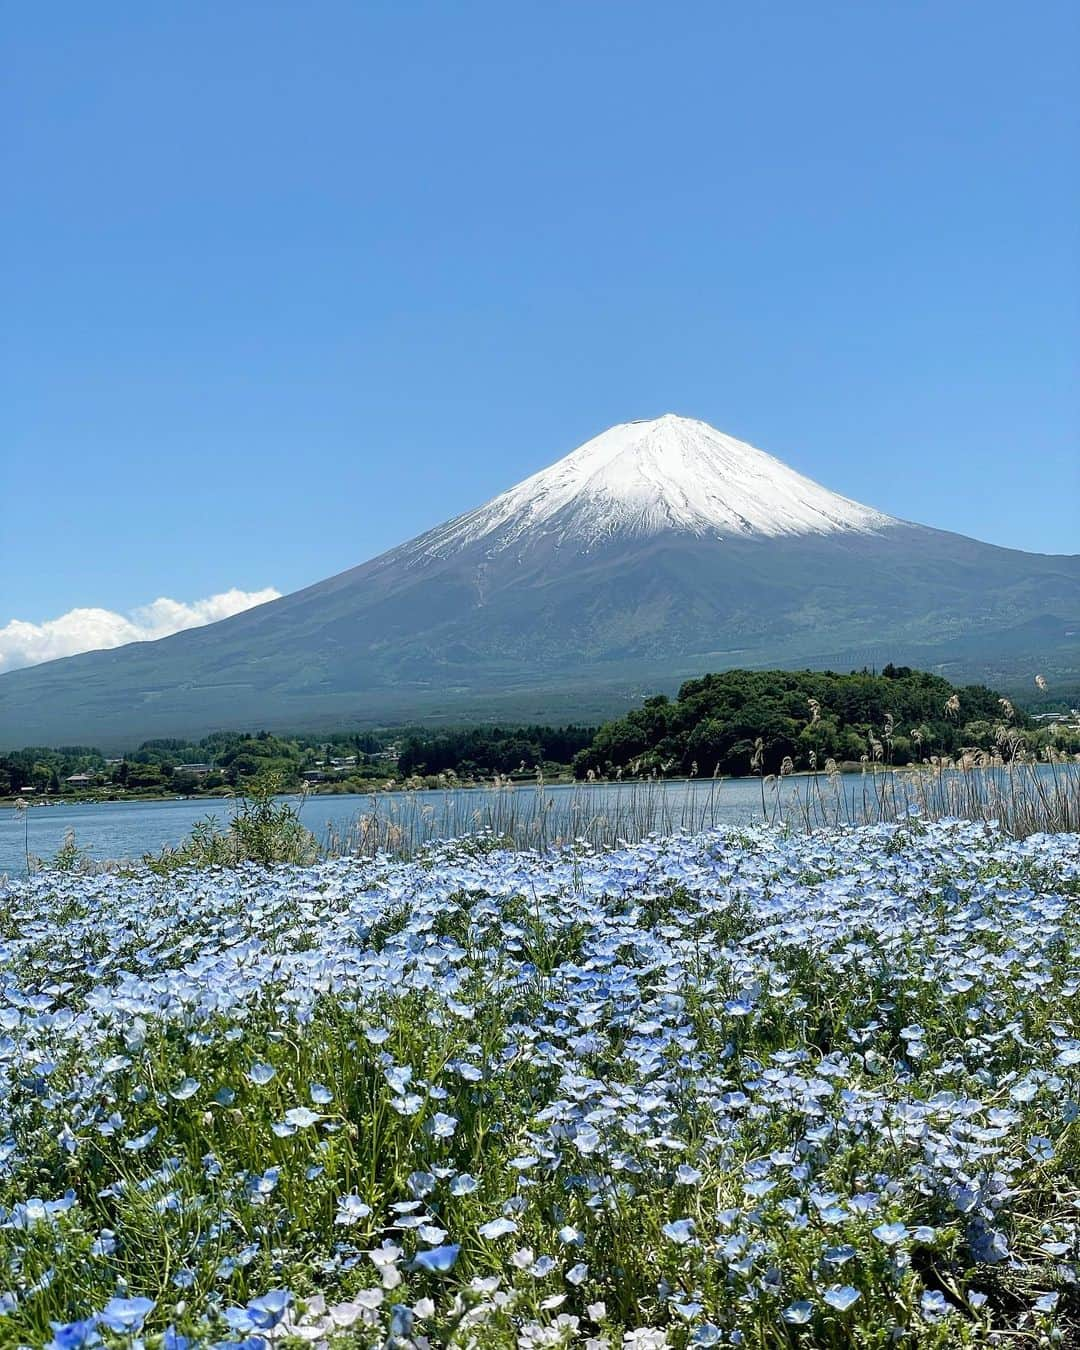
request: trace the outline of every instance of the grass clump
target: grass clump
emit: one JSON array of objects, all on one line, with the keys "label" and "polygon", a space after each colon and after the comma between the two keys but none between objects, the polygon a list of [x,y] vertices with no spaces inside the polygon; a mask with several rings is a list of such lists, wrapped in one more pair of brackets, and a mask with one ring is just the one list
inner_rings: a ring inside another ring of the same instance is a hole
[{"label": "grass clump", "polygon": [[235,808],[225,823],[211,816],[195,824],[187,840],[177,847],[167,847],[155,855],[145,855],[143,861],[154,872],[165,875],[182,868],[235,867],[250,863],[266,866],[283,863],[305,866],[315,862],[319,854],[319,843],[301,821],[298,806],[280,798],[283,785],[278,773],[266,773],[246,781],[235,801]]}]

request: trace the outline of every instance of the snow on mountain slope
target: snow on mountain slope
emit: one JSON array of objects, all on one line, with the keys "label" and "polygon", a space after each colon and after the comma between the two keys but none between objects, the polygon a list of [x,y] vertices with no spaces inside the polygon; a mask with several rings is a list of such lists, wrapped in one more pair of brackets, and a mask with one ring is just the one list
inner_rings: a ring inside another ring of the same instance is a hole
[{"label": "snow on mountain slope", "polygon": [[780,536],[853,531],[869,534],[901,522],[832,492],[752,446],[725,435],[701,421],[669,414],[659,418],[616,425],[486,504],[447,523],[415,541],[416,554],[439,557],[485,540],[493,553],[546,534],[559,544],[575,544],[584,549],[616,534],[646,536],[670,530],[712,536]]}]

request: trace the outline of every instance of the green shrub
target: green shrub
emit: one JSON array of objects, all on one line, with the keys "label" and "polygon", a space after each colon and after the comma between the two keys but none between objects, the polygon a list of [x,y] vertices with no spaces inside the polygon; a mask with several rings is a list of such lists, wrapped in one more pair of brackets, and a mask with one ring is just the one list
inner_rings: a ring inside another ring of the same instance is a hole
[{"label": "green shrub", "polygon": [[249,862],[267,866],[279,863],[310,865],[318,859],[319,849],[316,839],[300,820],[299,809],[290,802],[277,800],[283,785],[279,772],[267,772],[248,781],[236,800],[236,809],[227,823],[210,816],[196,823],[187,840],[176,848],[167,847],[158,855],[146,854],[143,861],[153,870],[165,875],[186,866],[204,867],[213,866],[235,867]]}]

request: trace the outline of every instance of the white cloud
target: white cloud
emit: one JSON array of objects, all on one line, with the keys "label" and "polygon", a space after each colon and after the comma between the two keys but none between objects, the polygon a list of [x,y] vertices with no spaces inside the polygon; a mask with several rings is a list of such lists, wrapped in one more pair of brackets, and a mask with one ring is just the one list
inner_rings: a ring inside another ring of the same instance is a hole
[{"label": "white cloud", "polygon": [[208,624],[279,597],[280,592],[269,586],[259,591],[247,592],[235,588],[200,600],[186,603],[163,597],[123,614],[99,608],[76,608],[54,619],[38,624],[14,619],[0,629],[0,672],[32,665],[86,651],[116,647],[127,643],[157,639],[179,631]]}]

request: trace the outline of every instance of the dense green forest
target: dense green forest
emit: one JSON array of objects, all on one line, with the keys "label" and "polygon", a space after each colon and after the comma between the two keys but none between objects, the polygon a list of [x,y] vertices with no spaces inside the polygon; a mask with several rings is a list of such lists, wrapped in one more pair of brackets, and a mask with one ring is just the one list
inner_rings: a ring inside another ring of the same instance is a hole
[{"label": "dense green forest", "polygon": [[788,757],[796,769],[875,757],[899,765],[968,748],[993,749],[1004,726],[1034,752],[1049,744],[1068,752],[1080,752],[1080,730],[1042,726],[983,686],[955,687],[941,677],[888,665],[880,674],[735,670],[688,681],[674,700],[660,694],[598,730],[587,726],[403,727],[315,736],[222,731],[197,740],[151,739],[123,756],[108,758],[92,746],[35,747],[0,755],[0,796],[152,796],[227,793],[259,774],[275,774],[285,790],[307,786],[319,792],[369,791],[375,788],[489,780],[496,775],[533,775],[539,767],[548,779],[573,771],[578,777],[647,774],[750,774],[758,740],[763,772],[777,772]]},{"label": "dense green forest", "polygon": [[9,797],[28,792],[38,795],[185,795],[232,791],[246,779],[267,773],[276,775],[284,788],[296,788],[305,783],[320,791],[362,791],[391,784],[430,782],[448,774],[469,781],[518,772],[533,774],[539,765],[551,776],[568,771],[574,754],[592,741],[596,728],[531,726],[448,729],[400,728],[374,732],[287,736],[235,731],[215,733],[195,742],[179,739],[151,739],[123,756],[106,758],[99,749],[84,746],[32,747],[0,755],[0,796]]},{"label": "dense green forest", "polygon": [[889,665],[879,675],[865,671],[853,673],[733,670],[685,682],[674,701],[662,695],[647,699],[644,706],[600,727],[591,745],[574,756],[575,775],[652,774],[738,774],[779,772],[786,759],[797,769],[824,767],[826,761],[851,762],[867,757],[901,765],[936,755],[951,755],[963,748],[992,749],[1004,745],[1003,726],[1013,743],[1018,732],[1029,750],[1051,742],[1066,750],[1080,750],[1080,735],[1038,729],[1030,717],[984,686],[955,687],[940,676]]},{"label": "dense green forest", "polygon": [[495,773],[533,772],[538,765],[549,772],[570,764],[576,753],[591,744],[596,728],[571,725],[565,727],[533,726],[506,729],[468,728],[457,730],[414,732],[403,739],[398,768],[403,775],[453,773],[460,778],[490,777]]}]

